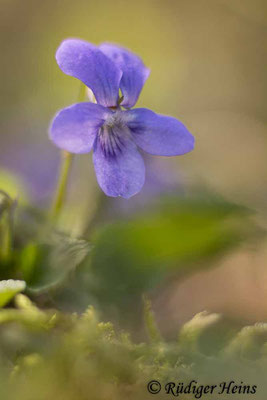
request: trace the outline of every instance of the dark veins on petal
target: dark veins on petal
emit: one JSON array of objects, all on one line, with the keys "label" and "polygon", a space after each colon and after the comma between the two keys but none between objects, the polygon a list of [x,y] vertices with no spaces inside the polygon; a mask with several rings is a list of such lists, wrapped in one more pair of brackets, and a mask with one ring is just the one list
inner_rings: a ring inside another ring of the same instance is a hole
[{"label": "dark veins on petal", "polygon": [[101,129],[100,127],[99,135],[98,137],[100,145],[104,154],[107,158],[111,157],[113,158],[122,153],[124,146],[125,148],[123,137],[124,130],[126,130],[126,127],[122,125],[123,126],[116,126],[118,125],[112,126],[104,125]]}]

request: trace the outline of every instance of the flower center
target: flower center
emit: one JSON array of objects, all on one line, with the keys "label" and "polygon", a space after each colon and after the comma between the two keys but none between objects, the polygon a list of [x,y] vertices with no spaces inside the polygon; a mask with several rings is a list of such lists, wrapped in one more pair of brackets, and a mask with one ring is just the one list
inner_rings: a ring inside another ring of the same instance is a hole
[{"label": "flower center", "polygon": [[110,114],[106,120],[104,125],[112,128],[113,127],[116,125],[120,125],[123,124],[123,115],[121,111],[119,110],[115,110],[117,111],[112,112],[112,114]]},{"label": "flower center", "polygon": [[115,157],[122,152],[125,145],[125,138],[128,134],[128,129],[122,117],[122,113],[120,111],[116,111],[109,116],[102,127],[100,128],[99,133],[99,141],[103,152],[106,157]]}]

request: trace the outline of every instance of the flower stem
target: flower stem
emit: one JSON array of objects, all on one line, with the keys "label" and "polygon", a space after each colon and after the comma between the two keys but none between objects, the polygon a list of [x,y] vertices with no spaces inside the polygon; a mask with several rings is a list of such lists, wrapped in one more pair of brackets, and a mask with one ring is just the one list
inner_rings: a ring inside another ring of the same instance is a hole
[{"label": "flower stem", "polygon": [[12,218],[10,212],[7,212],[5,224],[5,228],[3,236],[2,249],[1,255],[3,260],[7,262],[10,258],[11,253],[12,249],[12,221],[13,223]]},{"label": "flower stem", "polygon": [[[51,214],[53,220],[57,219],[62,209],[65,200],[68,180],[70,174],[71,166],[73,159],[73,154],[66,151],[61,151],[61,167],[56,191],[53,203],[52,204]],[[77,102],[81,102],[85,101],[86,97],[86,87],[82,82],[78,94]]]},{"label": "flower stem", "polygon": [[3,260],[7,262],[10,258],[12,252],[13,236],[13,223],[14,211],[16,206],[16,202],[6,193],[0,189],[1,202],[0,206],[2,205],[2,210],[0,209],[2,216],[1,223],[2,231],[1,240],[0,247],[1,245],[0,251],[0,255]]},{"label": "flower stem", "polygon": [[62,209],[65,200],[68,180],[70,173],[71,166],[73,158],[73,154],[70,153],[66,151],[62,151],[61,156],[62,159],[61,164],[61,168],[59,176],[58,184],[54,200],[52,206],[51,214],[53,219],[57,219]]}]

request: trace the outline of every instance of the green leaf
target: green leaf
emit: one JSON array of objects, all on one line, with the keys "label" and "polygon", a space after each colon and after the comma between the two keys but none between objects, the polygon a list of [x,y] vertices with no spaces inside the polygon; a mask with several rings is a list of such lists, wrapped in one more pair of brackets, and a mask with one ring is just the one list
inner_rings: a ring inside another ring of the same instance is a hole
[{"label": "green leaf", "polygon": [[0,306],[1,308],[5,306],[16,294],[25,290],[26,286],[26,282],[21,280],[15,280],[9,279],[11,280],[4,280],[0,281]]},{"label": "green leaf", "polygon": [[92,252],[92,289],[107,302],[116,297],[119,303],[124,296],[124,305],[129,297],[154,287],[168,274],[173,273],[183,275],[211,265],[210,261],[247,239],[253,237],[259,231],[250,219],[250,213],[247,209],[225,202],[216,200],[187,200],[178,202],[176,197],[175,201],[171,200],[158,209],[124,222],[118,222],[101,229],[95,236],[95,246]]},{"label": "green leaf", "polygon": [[225,349],[225,354],[230,357],[237,356],[241,358],[256,359],[263,355],[264,351],[264,346],[267,342],[267,323],[257,323],[252,326],[247,326],[242,329],[229,344]]},{"label": "green leaf", "polygon": [[50,240],[44,243],[34,244],[36,243],[31,243],[26,247],[22,253],[22,270],[24,278],[27,282],[27,288],[30,293],[40,293],[45,292],[62,284],[69,275],[83,260],[90,250],[90,246],[88,242],[81,239],[77,239],[61,234],[52,234]]},{"label": "green leaf", "polygon": [[10,198],[14,199],[19,198],[20,205],[24,205],[28,203],[29,199],[29,197],[27,191],[27,185],[22,181],[22,177],[20,176],[19,178],[14,174],[10,171],[1,168],[0,171],[0,190],[5,192],[9,194]]},{"label": "green leaf", "polygon": [[197,314],[189,321],[183,325],[179,333],[178,342],[183,350],[189,353],[195,353],[200,352],[204,354],[210,355],[220,351],[234,336],[237,332],[239,328],[233,322],[226,319],[220,314],[214,313],[208,313],[206,310]]},{"label": "green leaf", "polygon": [[11,204],[11,199],[8,195],[7,193],[6,193],[2,190],[0,190],[0,217],[2,216],[4,212],[8,210]]}]

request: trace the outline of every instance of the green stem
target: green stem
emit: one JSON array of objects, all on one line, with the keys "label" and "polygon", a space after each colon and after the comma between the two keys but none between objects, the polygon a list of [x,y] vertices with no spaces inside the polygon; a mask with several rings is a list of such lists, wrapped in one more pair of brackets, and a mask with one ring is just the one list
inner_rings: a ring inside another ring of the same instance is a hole
[{"label": "green stem", "polygon": [[[51,211],[52,219],[57,219],[63,207],[66,195],[68,179],[69,178],[71,166],[73,158],[73,154],[66,151],[62,151],[62,155],[61,168],[59,176],[58,184],[55,195]],[[77,102],[81,102],[85,101],[86,97],[86,87],[82,82],[80,87]]]},{"label": "green stem", "polygon": [[0,234],[2,233],[1,237],[0,250],[0,255],[3,260],[8,261],[10,258],[12,252],[13,236],[13,220],[16,203],[8,194],[1,190],[0,191],[0,203],[1,225],[1,230]]},{"label": "green stem", "polygon": [[12,229],[13,223],[11,213],[9,209],[6,213],[4,231],[3,235],[2,250],[2,256],[3,260],[8,261],[10,257],[12,250]]},{"label": "green stem", "polygon": [[59,215],[62,209],[65,200],[68,180],[70,172],[73,156],[72,154],[66,151],[62,151],[62,157],[61,168],[59,176],[58,184],[57,189],[52,207],[51,213],[53,219],[56,219]]}]

